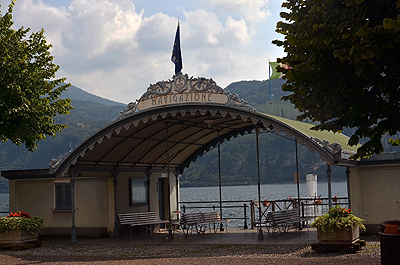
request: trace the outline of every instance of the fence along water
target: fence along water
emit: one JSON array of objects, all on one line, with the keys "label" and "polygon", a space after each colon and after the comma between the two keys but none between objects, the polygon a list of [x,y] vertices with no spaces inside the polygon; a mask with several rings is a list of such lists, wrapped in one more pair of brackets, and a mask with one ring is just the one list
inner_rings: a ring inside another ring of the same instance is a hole
[{"label": "fence along water", "polygon": [[[246,186],[222,186],[222,218],[231,219],[230,227],[240,228],[244,228],[247,222],[247,227],[251,228],[251,212],[258,210],[251,207],[251,201],[258,202],[257,189],[257,185],[248,185]],[[219,192],[218,187],[194,187],[190,188],[181,188],[180,194],[181,202],[180,200],[181,212],[206,211],[215,210],[220,214],[219,201]],[[311,184],[314,186],[312,193],[307,188],[307,183],[300,183],[300,205],[305,216],[313,217],[321,215],[329,210],[328,194],[326,182],[317,182],[317,176],[308,177],[315,181]],[[296,184],[291,183],[289,184],[261,184],[261,194],[262,202],[267,199],[271,206],[270,210],[272,210],[272,205],[275,205],[276,209],[284,208],[290,205],[292,198],[297,198],[297,189]],[[332,200],[336,200],[333,204],[338,204],[348,208],[347,189],[347,184],[344,180],[340,182],[332,182]],[[261,210],[265,210],[264,205]]]},{"label": "fence along water", "polygon": [[[301,198],[300,201],[297,199],[291,198],[279,200],[265,201],[262,202],[261,208],[259,208],[258,201],[222,201],[222,218],[231,220],[230,227],[234,228],[253,229],[259,221],[259,209],[264,217],[268,211],[279,211],[300,207],[300,212],[302,217],[308,217],[311,223],[316,218],[329,210],[329,198],[325,197],[318,197],[316,198]],[[212,210],[220,213],[220,201],[194,201],[186,202],[182,201],[180,204],[182,213],[199,212],[203,212]],[[348,197],[336,197],[338,196],[331,198],[333,205],[339,205],[343,207],[348,207]]]}]

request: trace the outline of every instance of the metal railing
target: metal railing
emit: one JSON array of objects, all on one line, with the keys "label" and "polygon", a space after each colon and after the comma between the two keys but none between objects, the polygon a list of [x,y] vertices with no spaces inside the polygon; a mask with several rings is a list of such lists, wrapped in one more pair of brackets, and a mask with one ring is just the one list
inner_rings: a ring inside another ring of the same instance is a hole
[{"label": "metal railing", "polygon": [[[280,200],[266,201],[262,201],[261,212],[263,217],[269,211],[283,210],[287,209],[300,207],[300,212],[303,217],[307,217],[312,220],[329,211],[329,198],[325,197],[318,197],[316,198],[300,198],[300,200],[291,198]],[[232,220],[231,228],[232,227],[247,229],[249,228],[248,224],[250,223],[250,228],[253,229],[258,222],[259,224],[259,212],[258,201],[247,200],[249,201],[222,201],[222,218]],[[188,202],[184,201],[179,203],[181,208],[182,213],[206,210],[212,210],[221,213],[220,205],[220,201],[192,201]],[[348,197],[333,197],[331,203],[332,206],[339,205],[343,207],[348,207]],[[6,216],[10,211],[0,211],[0,216]]]},{"label": "metal railing", "polygon": [[[292,198],[281,200],[268,201],[266,200],[262,202],[261,208],[258,207],[258,202],[253,201],[251,205],[251,228],[254,228],[256,224],[259,224],[260,222],[259,218],[265,218],[266,214],[271,211],[284,210],[295,208],[300,208],[300,213],[301,217],[305,217],[309,219],[311,223],[316,217],[320,216],[329,211],[329,198],[327,197],[324,198],[320,197],[313,198],[309,198],[300,198],[300,200]],[[342,207],[348,207],[348,197],[336,197],[336,196],[331,199],[331,207],[338,205]]]},{"label": "metal railing", "polygon": [[[241,227],[244,229],[248,229],[249,213],[248,215],[251,201],[221,201],[222,205],[222,213],[221,218],[231,220],[232,224],[229,226],[237,227]],[[200,212],[203,210],[213,210],[221,214],[220,201],[191,201],[189,202],[179,202],[181,208],[181,212],[185,213],[190,212]]]},{"label": "metal railing", "polygon": [[[250,228],[253,229],[259,221],[260,209],[262,218],[270,211],[283,210],[300,207],[300,212],[302,217],[307,217],[312,221],[317,217],[329,211],[329,198],[316,197],[318,198],[300,198],[300,200],[292,198],[269,201],[262,201],[261,210],[258,205],[258,201],[222,201],[222,218],[232,220],[231,228],[232,227],[248,229],[250,224]],[[183,201],[179,202],[182,212],[200,212],[206,210],[211,210],[221,212],[219,201]],[[331,201],[331,206],[339,205],[342,207],[348,207],[348,197],[334,197]]]},{"label": "metal railing", "polygon": [[8,211],[0,211],[0,217],[4,217],[8,215],[10,212]]}]

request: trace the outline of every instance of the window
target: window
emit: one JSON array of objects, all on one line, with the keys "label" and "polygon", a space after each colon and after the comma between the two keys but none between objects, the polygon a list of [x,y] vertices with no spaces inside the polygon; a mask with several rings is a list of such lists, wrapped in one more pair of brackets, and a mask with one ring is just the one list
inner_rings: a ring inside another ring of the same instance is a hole
[{"label": "window", "polygon": [[130,178],[130,205],[132,206],[147,205],[148,203],[148,182],[146,178]]},{"label": "window", "polygon": [[55,210],[72,210],[71,187],[70,183],[55,183]]}]

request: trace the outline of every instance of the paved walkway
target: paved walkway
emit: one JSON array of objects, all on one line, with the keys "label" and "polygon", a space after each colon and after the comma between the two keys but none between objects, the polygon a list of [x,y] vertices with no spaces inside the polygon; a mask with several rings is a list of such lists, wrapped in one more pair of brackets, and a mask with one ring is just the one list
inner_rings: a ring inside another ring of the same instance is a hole
[{"label": "paved walkway", "polygon": [[216,264],[247,264],[251,265],[264,264],[289,264],[293,265],[304,264],[380,264],[380,254],[379,237],[366,237],[367,245],[362,250],[355,254],[327,253],[319,254],[312,250],[310,245],[316,241],[316,229],[290,232],[282,235],[278,234],[271,237],[265,234],[263,240],[258,240],[258,230],[249,230],[229,229],[228,233],[220,231],[216,234],[196,235],[190,235],[186,238],[177,233],[172,240],[168,238],[168,233],[164,232],[151,235],[129,236],[118,238],[78,238],[78,243],[70,243],[69,238],[54,239],[44,238],[42,247],[20,251],[0,250],[0,264],[105,264]]},{"label": "paved walkway", "polygon": [[257,229],[231,229],[229,227],[227,231],[219,231],[215,234],[208,232],[202,235],[190,234],[186,237],[179,230],[174,233],[173,234],[172,240],[170,240],[168,231],[164,230],[150,235],[144,235],[126,236],[118,238],[86,238],[78,239],[78,244],[94,243],[101,243],[105,240],[110,243],[123,244],[127,243],[134,244],[250,244],[254,245],[275,244],[309,244],[316,243],[317,233],[315,228],[304,229],[300,231],[295,230],[291,230],[287,233],[281,234],[277,233],[270,237],[267,232],[262,232],[263,240],[258,240],[259,230]]}]

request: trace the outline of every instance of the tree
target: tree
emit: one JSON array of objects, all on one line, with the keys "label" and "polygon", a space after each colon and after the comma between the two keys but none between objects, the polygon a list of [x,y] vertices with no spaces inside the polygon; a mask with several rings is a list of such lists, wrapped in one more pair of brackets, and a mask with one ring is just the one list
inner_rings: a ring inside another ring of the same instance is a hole
[{"label": "tree", "polygon": [[[285,75],[286,82],[281,89],[294,93],[283,98],[290,101],[303,113],[298,119],[309,118],[318,124],[313,129],[338,132],[347,127],[356,129],[348,143],[355,146],[363,137],[368,141],[359,148],[354,158],[366,157],[383,151],[381,139],[384,134],[395,135],[400,129],[400,64],[398,60],[400,56],[400,1],[390,0],[288,0],[281,5],[289,11],[280,13],[285,22],[278,22],[276,31],[284,35],[284,40],[275,40],[273,43],[284,48],[287,55],[277,61],[291,65],[289,70],[278,68]],[[394,145],[400,145],[400,139],[390,141]]]},{"label": "tree", "polygon": [[55,118],[57,114],[68,114],[72,106],[70,106],[70,99],[60,99],[61,94],[70,84],[63,84],[65,78],[59,79],[55,79],[55,74],[59,67],[52,62],[54,58],[50,54],[51,45],[46,43],[43,30],[33,33],[28,37],[29,28],[25,29],[22,27],[17,30],[11,28],[13,24],[12,17],[12,13],[14,5],[14,1],[12,1],[8,8],[8,12],[2,16],[0,15],[0,138],[2,142],[6,142],[10,140],[17,145],[24,143],[27,149],[31,151],[36,149],[39,141],[46,138],[46,135],[53,136],[68,126],[55,123]]}]

